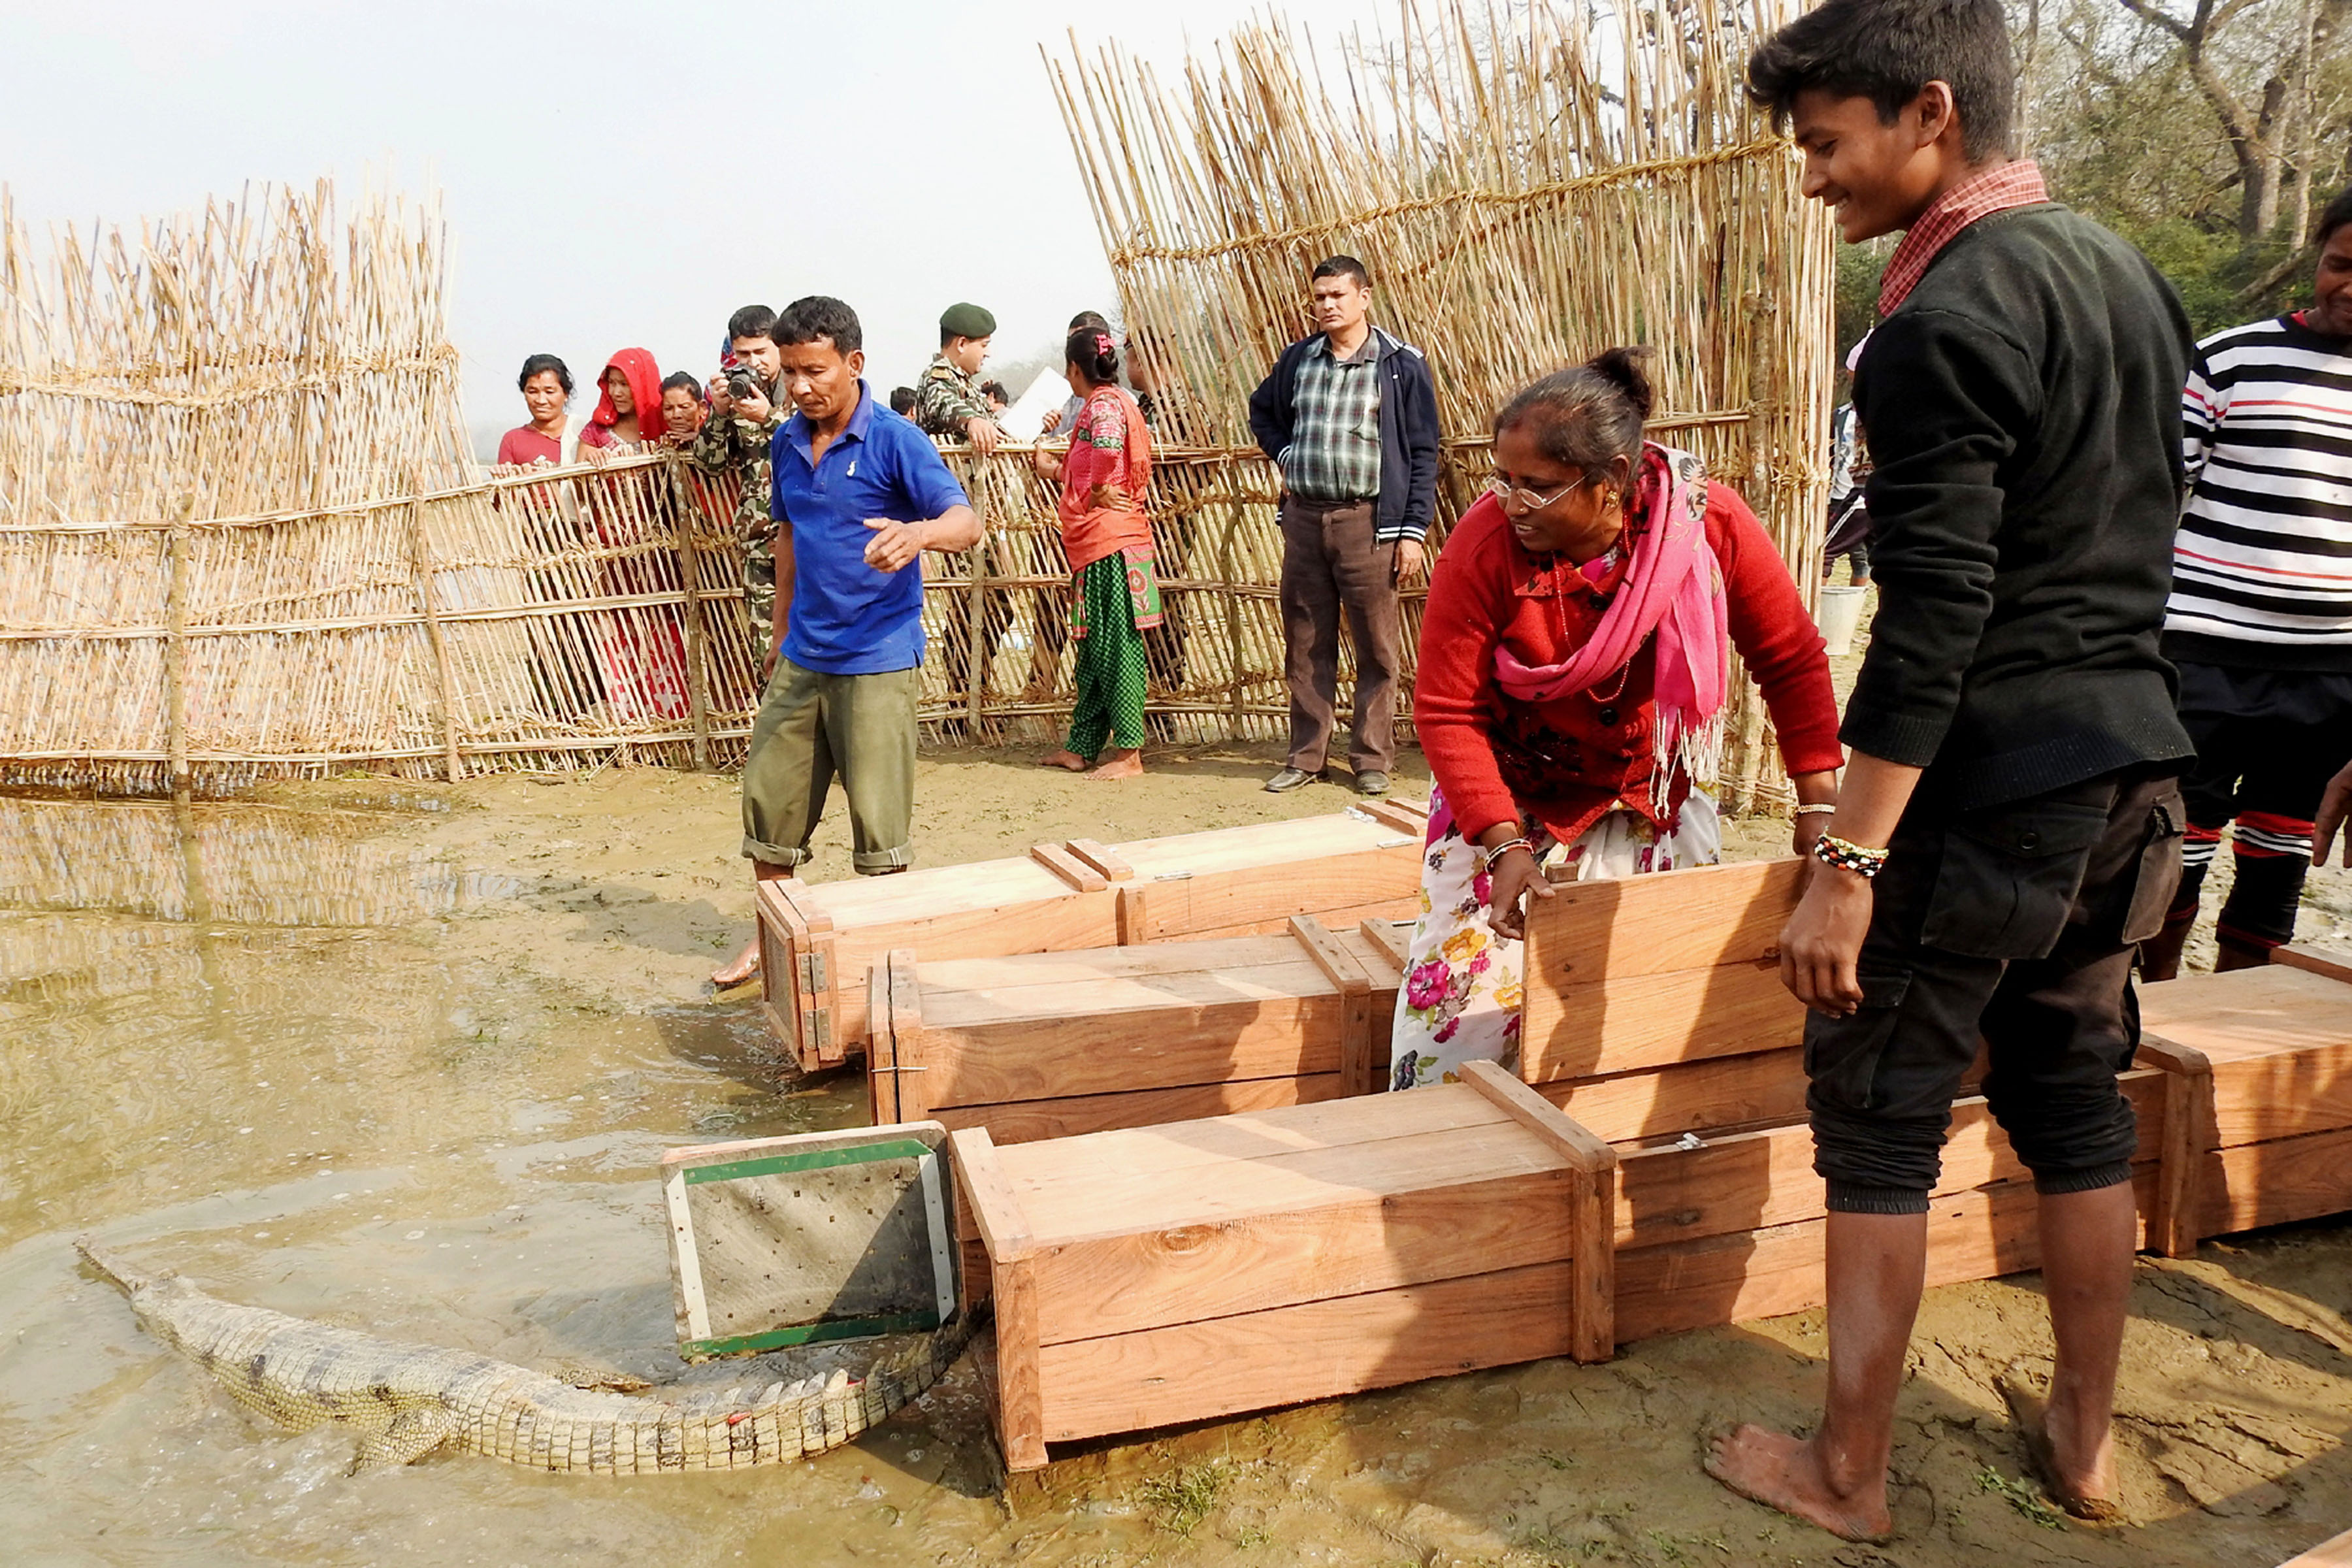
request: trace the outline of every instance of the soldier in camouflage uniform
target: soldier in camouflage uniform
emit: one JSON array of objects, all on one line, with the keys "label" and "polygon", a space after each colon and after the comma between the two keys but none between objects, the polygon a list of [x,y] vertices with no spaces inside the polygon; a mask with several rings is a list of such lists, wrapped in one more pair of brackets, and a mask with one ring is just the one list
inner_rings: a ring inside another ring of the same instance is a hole
[{"label": "soldier in camouflage uniform", "polygon": [[950,308],[940,318],[941,349],[916,384],[916,400],[911,416],[919,428],[936,438],[968,442],[982,456],[992,453],[1003,433],[994,420],[992,408],[982,392],[978,377],[996,326],[992,314],[978,305],[961,303]]},{"label": "soldier in camouflage uniform", "polygon": [[740,365],[751,371],[757,395],[739,405],[722,374],[710,382],[711,413],[686,453],[698,467],[716,476],[733,470],[740,485],[734,519],[745,554],[745,607],[759,646],[771,654],[774,647],[775,558],[776,524],[772,517],[772,439],[793,410],[776,402],[780,352],[772,338],[775,316],[768,308],[752,304],[737,310],[728,322],[730,345]]}]

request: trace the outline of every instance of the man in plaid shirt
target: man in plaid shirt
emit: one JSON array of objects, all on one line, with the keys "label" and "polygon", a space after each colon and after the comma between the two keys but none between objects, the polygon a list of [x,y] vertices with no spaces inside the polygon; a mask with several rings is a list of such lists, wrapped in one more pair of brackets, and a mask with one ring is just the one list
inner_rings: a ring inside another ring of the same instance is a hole
[{"label": "man in plaid shirt", "polygon": [[1419,578],[1424,567],[1423,537],[1433,510],[1438,437],[1433,385],[1422,353],[1369,323],[1371,286],[1364,263],[1344,254],[1326,258],[1312,272],[1311,301],[1319,331],[1287,348],[1249,403],[1252,431],[1283,474],[1281,588],[1291,714],[1288,760],[1264,787],[1278,794],[1322,777],[1335,721],[1339,623],[1344,607],[1358,658],[1350,761],[1355,790],[1369,796],[1386,793],[1395,753],[1395,688],[1402,656],[1398,586]]}]

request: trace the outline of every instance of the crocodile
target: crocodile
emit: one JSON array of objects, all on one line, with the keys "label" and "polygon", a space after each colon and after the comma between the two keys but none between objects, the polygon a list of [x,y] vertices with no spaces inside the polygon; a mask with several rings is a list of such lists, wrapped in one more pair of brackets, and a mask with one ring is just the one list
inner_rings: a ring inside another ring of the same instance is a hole
[{"label": "crocodile", "polygon": [[440,1449],[468,1452],[544,1471],[609,1475],[727,1470],[785,1463],[843,1446],[922,1393],[951,1364],[969,1337],[968,1313],[877,1360],[856,1380],[845,1369],[789,1383],[763,1379],[648,1397],[593,1391],[520,1366],[457,1350],[398,1342],[211,1297],[173,1273],[145,1274],[83,1239],[75,1246],[90,1265],[125,1291],[140,1323],[155,1337],[194,1360],[239,1403],[296,1432],[341,1422],[361,1434],[350,1473],[407,1464]]}]

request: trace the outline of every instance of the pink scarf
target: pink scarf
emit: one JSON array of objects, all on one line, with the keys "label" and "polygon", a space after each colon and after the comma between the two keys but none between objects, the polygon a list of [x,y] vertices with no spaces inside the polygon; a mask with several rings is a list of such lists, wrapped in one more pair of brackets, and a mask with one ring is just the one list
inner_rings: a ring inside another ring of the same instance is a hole
[{"label": "pink scarf", "polygon": [[1619,676],[1653,634],[1656,636],[1654,757],[1651,801],[1662,818],[1672,808],[1677,772],[1700,784],[1715,782],[1719,769],[1728,667],[1727,610],[1721,570],[1706,533],[1706,485],[1701,462],[1689,453],[1644,442],[1637,485],[1631,562],[1622,583],[1590,640],[1559,665],[1530,669],[1498,645],[1496,655],[1496,679],[1507,696],[1538,703],[1603,685]]}]

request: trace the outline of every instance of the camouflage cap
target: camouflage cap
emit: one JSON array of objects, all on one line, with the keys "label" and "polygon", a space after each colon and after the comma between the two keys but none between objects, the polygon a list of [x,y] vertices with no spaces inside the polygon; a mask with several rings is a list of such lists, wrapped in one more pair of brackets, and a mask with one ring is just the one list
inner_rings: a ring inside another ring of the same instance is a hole
[{"label": "camouflage cap", "polygon": [[992,336],[997,324],[993,314],[981,306],[968,302],[960,302],[950,307],[940,317],[940,326],[942,336],[981,339]]}]

